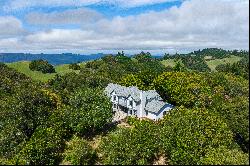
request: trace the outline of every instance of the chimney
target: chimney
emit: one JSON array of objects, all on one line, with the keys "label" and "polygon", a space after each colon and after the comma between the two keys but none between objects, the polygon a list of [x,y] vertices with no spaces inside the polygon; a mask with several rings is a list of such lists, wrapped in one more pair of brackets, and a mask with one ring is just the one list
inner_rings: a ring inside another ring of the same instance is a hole
[{"label": "chimney", "polygon": [[146,100],[145,96],[144,91],[140,90],[140,99],[141,101],[139,113],[139,118],[140,118],[144,116],[145,112],[144,107],[145,109]]}]

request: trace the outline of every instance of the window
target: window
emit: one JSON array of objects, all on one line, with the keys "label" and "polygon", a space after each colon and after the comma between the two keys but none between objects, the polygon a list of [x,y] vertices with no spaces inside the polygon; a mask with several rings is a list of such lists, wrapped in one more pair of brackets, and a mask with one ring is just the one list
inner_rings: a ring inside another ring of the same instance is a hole
[{"label": "window", "polygon": [[116,103],[115,105],[114,103],[113,108],[117,108]]},{"label": "window", "polygon": [[137,115],[137,111],[135,109],[134,111],[134,115]]},{"label": "window", "polygon": [[133,101],[130,101],[129,104],[131,106],[133,106]]},{"label": "window", "polygon": [[116,101],[116,96],[113,96],[113,101]]},{"label": "window", "polygon": [[148,116],[148,111],[144,111],[146,112],[146,116]]}]

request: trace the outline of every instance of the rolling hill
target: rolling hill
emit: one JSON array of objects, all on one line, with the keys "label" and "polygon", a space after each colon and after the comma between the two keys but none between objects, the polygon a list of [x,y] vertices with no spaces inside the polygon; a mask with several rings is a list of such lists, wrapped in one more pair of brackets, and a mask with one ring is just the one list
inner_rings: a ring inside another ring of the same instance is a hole
[{"label": "rolling hill", "polygon": [[[55,66],[55,69],[56,73],[50,73],[52,74],[46,73],[48,74],[44,74],[41,72],[37,71],[33,71],[29,69],[29,61],[18,61],[20,62],[6,63],[9,67],[10,67],[15,69],[20,72],[25,74],[30,77],[34,80],[39,81],[44,81],[42,82],[48,81],[48,80],[53,78],[56,74],[63,75],[70,72],[74,72],[79,73],[79,70],[73,70],[68,68],[69,65],[67,64],[59,65]],[[84,63],[81,63],[81,65],[84,65]]]}]

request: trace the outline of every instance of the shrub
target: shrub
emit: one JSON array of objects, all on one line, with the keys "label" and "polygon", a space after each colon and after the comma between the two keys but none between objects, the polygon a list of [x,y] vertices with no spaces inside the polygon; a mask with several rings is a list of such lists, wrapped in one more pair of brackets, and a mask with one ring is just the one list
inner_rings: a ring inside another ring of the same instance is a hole
[{"label": "shrub", "polygon": [[30,70],[35,71],[41,71],[43,73],[55,73],[55,69],[52,65],[47,62],[49,61],[41,60],[35,60],[33,61],[32,61],[29,65]]},{"label": "shrub", "polygon": [[67,146],[66,149],[65,153],[64,151],[65,159],[65,160],[69,162],[73,165],[91,165],[95,164],[95,161],[97,157],[97,153],[89,146],[87,141],[83,139],[79,138],[75,136],[74,136]]}]

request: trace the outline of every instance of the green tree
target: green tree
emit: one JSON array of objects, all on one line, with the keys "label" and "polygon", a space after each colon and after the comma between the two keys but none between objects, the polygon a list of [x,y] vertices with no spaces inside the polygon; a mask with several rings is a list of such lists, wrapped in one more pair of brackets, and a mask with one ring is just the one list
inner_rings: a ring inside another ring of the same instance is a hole
[{"label": "green tree", "polygon": [[184,66],[185,65],[181,65],[183,64],[179,61],[178,61],[173,68],[174,71],[182,72],[187,70],[186,69]]},{"label": "green tree", "polygon": [[66,114],[67,120],[66,120],[71,129],[78,134],[83,135],[87,134],[87,132],[94,132],[97,130],[102,129],[104,125],[110,122],[111,122],[112,116],[112,106],[109,99],[104,94],[102,89],[97,88],[95,89],[85,88],[75,92],[70,98],[69,102],[69,106],[65,108],[65,112]]},{"label": "green tree", "polygon": [[202,158],[199,164],[204,165],[249,165],[249,155],[240,151],[236,149],[228,149],[227,147],[221,146],[219,147],[214,149],[207,153],[204,158]]},{"label": "green tree", "polygon": [[133,57],[138,60],[138,62],[142,63],[145,62],[152,61],[153,59],[150,53],[149,52],[145,53],[143,51],[139,54],[137,54]]},{"label": "green tree", "polygon": [[221,146],[233,147],[233,135],[226,123],[224,123],[221,119],[214,115],[209,113],[207,110],[194,108],[195,109],[187,109],[183,107],[178,107],[165,116],[161,122],[162,126],[160,133],[161,133],[162,146],[164,149],[166,154],[169,156],[171,164],[191,165],[195,164],[199,164],[200,160],[208,154],[212,150]]},{"label": "green tree", "polygon": [[157,126],[153,122],[142,120],[144,121],[136,121],[133,126],[134,127],[128,128],[121,128],[109,134],[102,141],[100,145],[99,150],[102,156],[102,160],[103,164],[120,165],[133,165],[152,164],[157,155],[159,151],[159,142],[158,144],[159,139],[157,130]]},{"label": "green tree", "polygon": [[43,73],[55,73],[55,69],[52,65],[47,62],[49,61],[41,60],[33,60],[29,65],[30,70],[37,71],[41,71]]},{"label": "green tree", "polygon": [[61,151],[64,145],[64,141],[63,136],[67,133],[65,129],[64,131],[63,128],[59,128],[51,126],[52,127],[46,127],[40,126],[32,136],[31,138],[17,156],[16,161],[17,164],[21,164],[42,165],[51,165],[58,164],[60,160],[61,157],[59,152]]},{"label": "green tree", "polygon": [[66,161],[73,165],[94,165],[97,158],[97,153],[91,147],[86,140],[83,139],[76,136],[74,136],[70,141],[66,148],[65,153],[64,151],[65,161]]},{"label": "green tree", "polygon": [[212,92],[210,87],[209,86],[206,82],[203,76],[197,73],[192,72],[164,72],[164,73],[158,76],[153,82],[153,86],[161,96],[162,98],[171,103],[175,105],[183,105],[187,107],[200,106],[208,105],[211,99]]},{"label": "green tree", "polygon": [[73,63],[69,65],[69,69],[78,70],[82,69],[81,68],[80,65],[77,64],[77,63]]},{"label": "green tree", "polygon": [[0,153],[1,156],[8,158],[14,155],[20,149],[20,145],[32,136],[37,127],[46,122],[47,118],[50,116],[54,109],[58,107],[57,99],[50,95],[46,93],[46,91],[37,86],[31,85],[27,87],[22,86],[13,97],[9,97],[2,101],[0,99],[0,113],[3,118],[0,121]]}]

